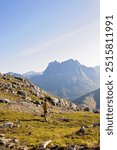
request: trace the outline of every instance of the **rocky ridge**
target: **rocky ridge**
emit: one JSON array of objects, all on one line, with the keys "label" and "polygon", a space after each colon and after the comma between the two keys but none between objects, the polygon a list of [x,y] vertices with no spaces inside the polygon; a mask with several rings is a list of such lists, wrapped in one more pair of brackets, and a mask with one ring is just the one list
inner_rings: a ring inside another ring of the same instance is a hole
[{"label": "rocky ridge", "polygon": [[60,98],[52,95],[46,92],[40,88],[36,86],[32,83],[26,79],[18,77],[13,77],[8,75],[2,74],[0,74],[0,102],[14,104],[18,104],[18,102],[21,106],[21,104],[25,105],[28,104],[28,106],[32,105],[37,106],[41,105],[45,99],[53,106],[59,106],[64,108],[69,109],[77,110],[78,106],[75,104],[67,100],[63,99]]}]

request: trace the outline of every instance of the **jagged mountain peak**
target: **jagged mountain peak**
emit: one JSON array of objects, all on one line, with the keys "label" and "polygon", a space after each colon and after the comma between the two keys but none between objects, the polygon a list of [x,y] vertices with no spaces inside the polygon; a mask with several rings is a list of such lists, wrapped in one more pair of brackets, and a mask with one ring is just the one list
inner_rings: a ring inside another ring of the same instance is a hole
[{"label": "jagged mountain peak", "polygon": [[60,73],[65,74],[65,73],[69,74],[70,72],[70,75],[72,70],[72,72],[77,71],[75,70],[81,66],[81,65],[77,60],[69,59],[68,60],[61,62],[61,63],[57,61],[56,60],[50,63],[49,64],[45,71],[44,70],[44,74],[54,74],[58,73],[56,74]]},{"label": "jagged mountain peak", "polygon": [[70,64],[81,65],[78,60],[70,59],[67,60],[62,62],[61,64]]},{"label": "jagged mountain peak", "polygon": [[76,60],[70,59],[59,63],[61,62],[55,61],[50,63],[44,72],[43,75],[35,77],[30,78],[31,81],[42,88],[50,92],[63,98],[74,99],[94,90],[98,88],[99,88],[100,73],[99,68],[100,67],[88,67],[82,64]]}]

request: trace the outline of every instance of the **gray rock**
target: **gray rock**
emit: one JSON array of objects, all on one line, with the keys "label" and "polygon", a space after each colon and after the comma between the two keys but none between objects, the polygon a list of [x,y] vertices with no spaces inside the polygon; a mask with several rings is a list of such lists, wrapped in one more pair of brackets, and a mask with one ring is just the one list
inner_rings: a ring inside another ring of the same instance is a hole
[{"label": "gray rock", "polygon": [[59,100],[58,98],[52,97],[50,99],[49,97],[49,102],[53,104],[51,105],[58,106]]},{"label": "gray rock", "polygon": [[70,145],[72,146],[68,146],[67,148],[64,149],[67,150],[86,150],[84,146],[74,145]]},{"label": "gray rock", "polygon": [[100,123],[94,123],[93,126],[94,127],[100,126]]},{"label": "gray rock", "polygon": [[100,110],[98,109],[94,109],[93,112],[96,113],[100,113]]},{"label": "gray rock", "polygon": [[20,81],[24,81],[26,79],[18,77],[13,77],[16,79]]},{"label": "gray rock", "polygon": [[86,98],[85,96],[84,104],[85,104],[90,108],[88,109],[92,110],[96,109],[96,102],[92,97],[88,96]]},{"label": "gray rock", "polygon": [[21,91],[21,90],[16,93],[25,97],[27,97],[27,92],[23,91]]},{"label": "gray rock", "polygon": [[0,125],[2,128],[13,128],[13,123],[11,122],[6,122],[8,123],[4,123]]},{"label": "gray rock", "polygon": [[82,111],[90,111],[89,107],[85,104],[80,104],[79,107]]},{"label": "gray rock", "polygon": [[8,99],[0,99],[0,103],[9,103],[12,102]]},{"label": "gray rock", "polygon": [[19,143],[19,140],[15,138],[13,138],[12,141],[14,143]]},{"label": "gray rock", "polygon": [[74,133],[77,135],[84,135],[85,131],[85,127],[83,125],[79,130]]},{"label": "gray rock", "polygon": [[73,103],[70,104],[71,106],[70,105],[71,109],[76,110],[77,110],[77,105]]},{"label": "gray rock", "polygon": [[53,141],[49,140],[47,141],[45,141],[38,146],[37,150],[45,150],[48,144],[49,144]]},{"label": "gray rock", "polygon": [[88,111],[89,113],[90,109],[91,108],[87,107],[83,109],[85,110],[83,111]]},{"label": "gray rock", "polygon": [[7,146],[11,149],[13,149],[15,147],[15,143],[11,143]]},{"label": "gray rock", "polygon": [[0,140],[0,144],[6,145],[11,142],[12,142],[12,139],[8,138],[10,139],[1,138]]},{"label": "gray rock", "polygon": [[15,84],[12,84],[13,89],[14,88],[15,88],[19,87]]}]

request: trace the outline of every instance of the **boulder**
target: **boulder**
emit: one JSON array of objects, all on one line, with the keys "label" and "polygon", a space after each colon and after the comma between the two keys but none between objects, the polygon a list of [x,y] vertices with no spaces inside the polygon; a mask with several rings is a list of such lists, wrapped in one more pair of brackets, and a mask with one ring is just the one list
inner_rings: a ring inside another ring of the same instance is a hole
[{"label": "boulder", "polygon": [[79,130],[74,133],[77,135],[84,135],[85,131],[85,127],[83,125]]},{"label": "boulder", "polygon": [[100,123],[94,123],[93,126],[94,127],[100,126]]},{"label": "boulder", "polygon": [[21,90],[16,93],[25,97],[27,97],[27,92],[23,91],[21,91]]},{"label": "boulder", "polygon": [[84,104],[88,105],[87,106],[87,108],[88,106],[91,111],[95,109],[96,109],[96,102],[92,97],[88,96],[86,98],[85,96]]},{"label": "boulder", "polygon": [[8,99],[0,99],[0,103],[9,103],[12,102]]},{"label": "boulder", "polygon": [[94,109],[93,112],[96,113],[100,113],[100,110],[98,109]]},{"label": "boulder", "polygon": [[49,140],[47,141],[45,141],[38,146],[37,150],[42,150],[46,149],[47,145],[51,143],[53,141]]},{"label": "boulder", "polygon": [[28,147],[26,146],[20,146],[19,145],[18,150],[28,150]]},{"label": "boulder", "polygon": [[13,143],[11,142],[8,146],[8,148],[12,149],[15,148],[15,143]]},{"label": "boulder", "polygon": [[6,122],[8,123],[4,123],[0,125],[2,128],[13,128],[13,123],[11,122]]},{"label": "boulder", "polygon": [[17,85],[13,83],[12,86],[12,88],[17,88],[18,86]]},{"label": "boulder", "polygon": [[23,78],[17,77],[13,77],[16,79],[20,81],[23,81],[23,83],[25,79]]},{"label": "boulder", "polygon": [[76,110],[77,110],[77,105],[73,103],[71,103],[70,106],[71,109]]},{"label": "boulder", "polygon": [[80,104],[78,105],[81,111],[85,111],[83,110],[88,106],[85,104]]},{"label": "boulder", "polygon": [[83,111],[88,111],[89,113],[90,109],[91,108],[87,107],[83,109],[85,110]]},{"label": "boulder", "polygon": [[6,145],[11,142],[12,142],[12,139],[8,138],[10,139],[1,138],[0,140],[0,144],[5,145]]},{"label": "boulder", "polygon": [[60,99],[56,98],[52,97],[51,99],[50,97],[50,101],[54,106],[58,106],[59,100]]}]

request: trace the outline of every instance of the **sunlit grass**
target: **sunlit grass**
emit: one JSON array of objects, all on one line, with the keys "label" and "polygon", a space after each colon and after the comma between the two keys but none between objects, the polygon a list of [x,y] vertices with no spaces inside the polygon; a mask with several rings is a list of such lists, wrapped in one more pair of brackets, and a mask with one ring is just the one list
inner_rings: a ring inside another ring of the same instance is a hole
[{"label": "sunlit grass", "polygon": [[[69,144],[73,144],[86,145],[91,147],[95,145],[99,144],[99,136],[100,136],[99,132],[99,127],[91,128],[87,128],[86,131],[85,135],[81,136],[82,135],[77,135],[73,136],[72,133],[78,130],[79,130],[82,125],[90,125],[96,122],[99,122],[99,116],[100,115],[91,113],[83,112],[75,112],[60,114],[54,114],[49,118],[49,122],[44,122],[44,118],[39,116],[34,116],[30,114],[24,114],[6,109],[0,109],[0,123],[2,123],[6,121],[11,121],[15,124],[20,121],[20,127],[15,127],[12,129],[0,129],[0,133],[4,133],[8,137],[14,137],[20,140],[20,142],[25,144],[29,146],[29,147],[33,147],[46,140],[52,140],[51,146],[57,144],[60,146],[65,146]],[[61,118],[66,118],[70,120],[67,122],[61,120]],[[28,133],[30,132],[31,134]],[[68,137],[66,136],[69,135]]]}]

